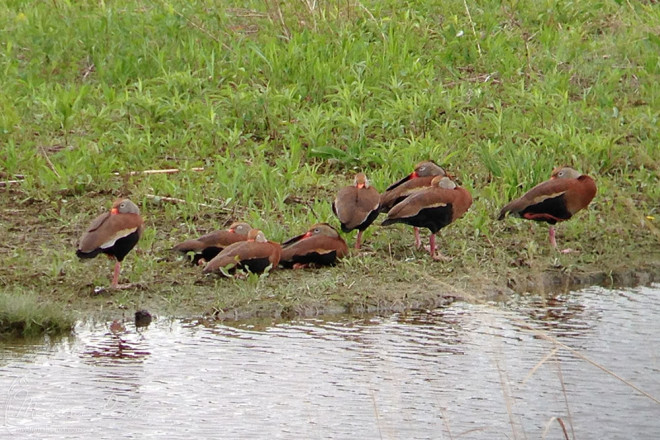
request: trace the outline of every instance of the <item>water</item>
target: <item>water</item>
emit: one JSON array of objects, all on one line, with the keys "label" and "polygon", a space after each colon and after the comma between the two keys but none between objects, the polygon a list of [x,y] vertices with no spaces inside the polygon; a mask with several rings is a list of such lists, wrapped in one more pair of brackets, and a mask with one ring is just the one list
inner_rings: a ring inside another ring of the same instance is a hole
[{"label": "water", "polygon": [[[660,398],[660,286],[619,291],[594,288],[549,298],[517,297],[507,304],[473,305],[459,302],[434,311],[380,317],[309,320],[273,324],[229,326],[160,318],[139,334],[130,324],[120,339],[108,331],[108,323],[79,325],[76,336],[48,344],[0,346],[0,438],[31,437],[46,438],[189,437],[240,439],[452,439],[564,439],[557,417],[562,420],[571,439],[660,439],[660,405],[630,386],[636,386],[656,399]],[[612,371],[607,373],[588,361]]]}]

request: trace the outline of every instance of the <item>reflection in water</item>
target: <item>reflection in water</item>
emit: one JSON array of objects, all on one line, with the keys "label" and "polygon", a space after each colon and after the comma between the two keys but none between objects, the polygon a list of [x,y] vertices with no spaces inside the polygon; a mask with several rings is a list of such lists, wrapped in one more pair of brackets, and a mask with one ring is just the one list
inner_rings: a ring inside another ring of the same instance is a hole
[{"label": "reflection in water", "polygon": [[660,333],[656,324],[660,306],[660,289],[642,288],[627,292],[594,289],[550,297],[514,297],[507,304],[475,305],[457,303],[432,311],[380,316],[301,320],[288,322],[252,322],[228,326],[202,320],[159,319],[140,332],[130,323],[110,331],[108,325],[85,324],[77,327],[77,336],[47,345],[0,347],[4,367],[0,387],[3,392],[3,433],[24,436],[31,433],[43,438],[109,436],[162,437],[168,435],[237,438],[402,438],[456,438],[467,439],[534,438],[564,439],[556,418],[562,418],[570,435],[580,439],[621,438],[656,438],[660,437],[659,405],[610,375],[530,330],[535,329],[571,347],[654,396],[660,396]]},{"label": "reflection in water", "polygon": [[105,363],[116,363],[141,362],[150,355],[148,348],[148,342],[141,334],[136,333],[137,336],[124,331],[118,333],[110,332],[103,333],[99,338],[95,338],[89,341],[87,346],[80,356],[84,359],[91,363],[99,365]]},{"label": "reflection in water", "polygon": [[547,330],[558,336],[585,337],[589,330],[599,324],[601,310],[594,308],[587,308],[579,295],[570,294],[538,295],[533,295],[512,298],[506,307],[515,309],[518,313],[528,316],[530,322],[534,324],[536,328]]}]

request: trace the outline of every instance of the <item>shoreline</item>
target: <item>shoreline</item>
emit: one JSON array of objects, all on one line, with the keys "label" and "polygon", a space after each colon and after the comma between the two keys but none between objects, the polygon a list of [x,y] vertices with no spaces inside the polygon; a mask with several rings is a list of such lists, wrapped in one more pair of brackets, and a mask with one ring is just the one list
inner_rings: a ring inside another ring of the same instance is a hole
[{"label": "shoreline", "polygon": [[477,303],[502,300],[509,295],[545,295],[550,296],[575,291],[594,286],[611,289],[647,286],[660,281],[660,262],[637,269],[622,266],[621,270],[565,273],[560,270],[553,270],[523,278],[509,286],[494,285],[489,289],[482,290],[475,294],[465,294],[447,284],[448,290],[454,291],[436,295],[414,292],[394,301],[385,301],[380,304],[362,304],[356,303],[342,304],[335,302],[320,303],[313,301],[286,307],[263,307],[263,304],[250,307],[238,307],[228,310],[218,310],[213,313],[207,313],[203,315],[219,322],[269,318],[287,320],[302,318],[325,317],[339,315],[353,315],[403,313],[417,310],[432,309],[447,305],[456,300]]},{"label": "shoreline", "polygon": [[[345,314],[393,313],[438,307],[459,299],[475,303],[500,300],[515,295],[535,294],[550,295],[593,285],[608,287],[647,285],[660,280],[660,249],[653,239],[627,242],[621,247],[603,241],[595,234],[571,240],[568,232],[561,234],[580,251],[565,255],[555,253],[544,240],[543,228],[531,228],[522,222],[493,225],[500,228],[489,238],[470,238],[469,222],[465,221],[446,229],[442,242],[451,258],[448,262],[431,262],[427,252],[413,249],[410,243],[411,231],[407,227],[369,230],[367,245],[358,253],[352,250],[350,256],[333,267],[297,270],[279,269],[265,276],[251,275],[245,280],[228,279],[213,275],[202,275],[200,268],[189,265],[183,256],[175,257],[170,249],[185,233],[176,231],[177,224],[165,218],[154,224],[152,213],[148,220],[147,237],[125,261],[124,280],[136,284],[132,289],[94,293],[95,286],[108,285],[111,265],[104,257],[82,262],[74,256],[77,233],[88,220],[86,208],[70,213],[70,218],[43,218],[49,207],[43,202],[32,200],[26,202],[10,196],[2,197],[7,204],[21,210],[23,218],[5,215],[1,218],[9,224],[6,251],[7,263],[0,268],[2,291],[18,301],[24,296],[33,296],[47,310],[64,311],[74,320],[94,319],[110,321],[120,318],[125,320],[138,310],[145,309],[156,316],[211,319],[220,322],[267,318],[283,320]],[[627,235],[650,238],[650,233],[630,226]],[[354,237],[345,236],[350,246]],[[600,237],[619,238],[601,233]]]}]

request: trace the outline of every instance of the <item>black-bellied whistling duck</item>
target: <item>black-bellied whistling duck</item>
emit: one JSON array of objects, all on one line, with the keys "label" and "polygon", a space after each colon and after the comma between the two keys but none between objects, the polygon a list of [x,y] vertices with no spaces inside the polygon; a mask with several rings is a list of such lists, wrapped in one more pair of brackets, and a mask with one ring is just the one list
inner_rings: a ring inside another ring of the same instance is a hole
[{"label": "black-bellied whistling duck", "polygon": [[[407,197],[430,186],[432,181],[435,176],[446,176],[447,174],[443,168],[431,161],[424,161],[417,164],[413,172],[402,179],[389,186],[381,196],[380,201],[380,212],[388,213],[392,207],[404,200]],[[418,249],[421,245],[421,242],[418,228],[414,227],[415,241],[415,245]]]},{"label": "black-bellied whistling duck", "polygon": [[208,273],[216,272],[226,268],[230,272],[236,269],[240,269],[255,273],[262,273],[269,267],[276,268],[280,260],[281,250],[280,244],[267,240],[263,232],[257,229],[251,229],[248,234],[246,241],[242,241],[231,244],[224,249],[208,262],[203,272]]},{"label": "black-bellied whistling duck", "polygon": [[212,259],[226,247],[236,242],[247,240],[247,235],[252,228],[248,223],[242,222],[234,222],[226,230],[219,230],[202,236],[196,239],[187,240],[174,246],[173,250],[178,251],[183,253],[194,252],[192,262],[196,265],[201,265],[206,263]]},{"label": "black-bellied whistling duck", "polygon": [[437,176],[432,179],[431,186],[408,197],[393,207],[388,214],[388,218],[381,224],[385,226],[395,223],[403,223],[417,227],[427,228],[431,231],[429,252],[434,260],[445,259],[440,253],[436,254],[435,247],[435,234],[441,229],[462,216],[472,204],[472,197],[466,189],[457,186],[452,180],[445,176]]},{"label": "black-bellied whistling duck", "polygon": [[338,218],[341,224],[341,228],[343,232],[350,232],[351,230],[358,229],[358,233],[355,245],[355,249],[360,249],[362,235],[364,230],[371,225],[378,215],[380,196],[376,189],[371,186],[364,173],[358,173],[355,177],[353,185],[345,187],[339,190],[332,205],[333,211]]},{"label": "black-bellied whistling duck", "polygon": [[138,242],[143,231],[144,223],[139,213],[139,208],[131,201],[127,199],[121,199],[114,202],[110,212],[101,215],[93,221],[80,240],[76,254],[80,258],[93,258],[100,253],[104,253],[116,259],[111,288],[120,288],[118,281],[123,259]]},{"label": "black-bellied whistling duck", "polygon": [[301,268],[311,264],[323,266],[324,265],[334,265],[337,259],[345,257],[348,253],[348,248],[345,241],[340,237],[338,233],[333,227],[326,223],[320,223],[314,225],[305,233],[292,238],[282,243],[282,253],[280,264],[285,267]]},{"label": "black-bellied whistling duck", "polygon": [[[554,224],[568,220],[577,212],[587,207],[595,196],[597,191],[596,184],[592,178],[569,167],[564,166],[553,169],[550,179],[535,186],[521,197],[504,206],[499,213],[498,220],[504,219],[508,213],[525,219],[549,223],[549,240],[552,246],[558,250],[556,242]],[[571,252],[571,248],[559,251],[563,253]]]}]

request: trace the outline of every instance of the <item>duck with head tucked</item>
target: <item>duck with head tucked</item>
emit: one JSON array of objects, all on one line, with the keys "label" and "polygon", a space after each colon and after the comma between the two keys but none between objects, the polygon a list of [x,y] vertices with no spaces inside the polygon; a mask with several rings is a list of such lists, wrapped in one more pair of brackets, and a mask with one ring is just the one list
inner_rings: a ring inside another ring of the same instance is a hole
[{"label": "duck with head tucked", "polygon": [[465,189],[456,185],[448,176],[435,176],[429,187],[410,196],[394,206],[388,213],[388,218],[381,224],[385,226],[397,223],[403,223],[416,227],[429,229],[431,233],[429,250],[431,257],[435,260],[447,259],[440,252],[436,253],[435,236],[438,231],[464,215],[472,204],[471,194]]},{"label": "duck with head tucked", "polygon": [[282,243],[282,254],[280,263],[283,267],[290,268],[302,268],[311,265],[323,266],[330,265],[334,265],[338,259],[344,258],[348,253],[348,248],[346,242],[340,237],[338,233],[333,227],[326,223],[319,223],[314,225],[306,232],[300,235],[294,237]]},{"label": "duck with head tucked", "polygon": [[[418,163],[414,168],[413,172],[389,186],[381,196],[380,201],[380,212],[387,213],[397,204],[414,194],[429,187],[434,177],[439,176],[447,176],[446,170],[431,160]],[[419,228],[414,227],[415,245],[417,248],[421,247],[421,241],[419,233]]]},{"label": "duck with head tucked", "polygon": [[190,252],[194,252],[192,260],[194,265],[202,265],[214,258],[219,253],[225,248],[233,243],[246,240],[251,227],[248,223],[242,222],[234,222],[227,229],[215,231],[195,239],[190,239],[176,245],[173,250],[186,254]]},{"label": "duck with head tucked", "polygon": [[263,232],[257,229],[251,229],[247,236],[247,240],[233,243],[228,246],[215,256],[206,266],[202,272],[209,273],[219,272],[224,274],[233,272],[237,269],[243,270],[254,273],[264,273],[268,268],[272,269],[276,268],[280,260],[281,252],[281,246],[277,243],[267,240]]},{"label": "duck with head tucked", "polygon": [[355,177],[353,185],[345,187],[339,190],[332,204],[333,213],[337,216],[341,224],[341,228],[343,232],[349,232],[355,229],[358,229],[355,248],[360,250],[363,231],[370,226],[379,214],[379,208],[380,196],[376,189],[371,186],[364,173],[358,173]]}]

